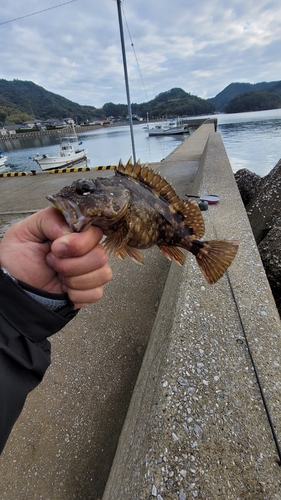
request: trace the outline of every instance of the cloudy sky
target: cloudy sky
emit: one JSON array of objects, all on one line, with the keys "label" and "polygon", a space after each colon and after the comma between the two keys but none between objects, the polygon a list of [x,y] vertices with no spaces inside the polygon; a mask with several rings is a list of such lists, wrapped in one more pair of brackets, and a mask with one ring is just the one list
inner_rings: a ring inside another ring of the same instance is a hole
[{"label": "cloudy sky", "polygon": [[[203,98],[213,97],[232,82],[251,82],[281,80],[281,1],[274,0],[123,0],[122,5],[124,30],[130,86],[131,101],[139,103],[152,99],[158,94],[174,87],[181,87],[185,91]],[[30,80],[46,89],[79,103],[100,107],[107,102],[126,103],[126,98],[116,0],[17,0],[2,2],[0,23],[1,35],[1,70],[0,77],[9,80]]]}]

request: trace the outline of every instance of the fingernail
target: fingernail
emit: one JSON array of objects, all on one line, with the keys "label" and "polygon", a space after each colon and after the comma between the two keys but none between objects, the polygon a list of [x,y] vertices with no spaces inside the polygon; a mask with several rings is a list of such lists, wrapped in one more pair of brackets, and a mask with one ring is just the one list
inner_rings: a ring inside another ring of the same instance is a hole
[{"label": "fingernail", "polygon": [[68,249],[66,244],[65,243],[61,243],[57,246],[56,251],[56,256],[60,258],[64,258],[68,256]]}]

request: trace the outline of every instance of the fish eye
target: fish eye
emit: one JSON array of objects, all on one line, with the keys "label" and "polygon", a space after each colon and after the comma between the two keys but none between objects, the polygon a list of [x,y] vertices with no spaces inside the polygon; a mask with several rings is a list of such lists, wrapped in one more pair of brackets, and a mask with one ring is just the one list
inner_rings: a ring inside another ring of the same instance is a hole
[{"label": "fish eye", "polygon": [[86,196],[94,192],[95,187],[94,183],[92,181],[78,180],[76,186],[76,192],[79,196],[80,195]]}]

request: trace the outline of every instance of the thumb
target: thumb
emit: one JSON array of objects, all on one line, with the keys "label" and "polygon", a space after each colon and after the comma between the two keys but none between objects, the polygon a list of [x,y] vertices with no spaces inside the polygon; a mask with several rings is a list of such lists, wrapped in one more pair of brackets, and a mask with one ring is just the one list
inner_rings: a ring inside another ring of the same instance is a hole
[{"label": "thumb", "polygon": [[72,233],[72,232],[69,226],[66,222],[64,218],[56,209],[52,207],[47,208],[42,210],[25,220],[28,224],[28,230],[34,238],[34,241],[42,242],[47,240],[52,241],[62,236],[67,235]]}]

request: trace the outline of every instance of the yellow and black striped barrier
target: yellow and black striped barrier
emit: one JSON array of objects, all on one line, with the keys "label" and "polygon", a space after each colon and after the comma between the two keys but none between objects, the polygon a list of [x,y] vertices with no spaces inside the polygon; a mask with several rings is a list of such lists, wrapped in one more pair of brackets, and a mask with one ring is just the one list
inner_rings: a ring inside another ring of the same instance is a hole
[{"label": "yellow and black striped barrier", "polygon": [[[47,172],[53,174],[57,174],[75,172],[82,172],[94,170],[104,170],[115,169],[117,165],[105,165],[101,166],[98,166],[90,168],[91,167],[77,167],[57,169],[48,170]],[[6,172],[1,174],[0,173],[0,177],[8,177],[25,176],[30,175],[30,172]],[[35,175],[32,171],[32,175]]]},{"label": "yellow and black striped barrier", "polygon": [[96,170],[105,170],[114,169],[117,167],[114,165],[108,165],[104,166],[99,166],[93,168]]},{"label": "yellow and black striped barrier", "polygon": [[116,167],[116,165],[102,165],[104,166],[88,167],[77,167],[58,169],[53,169],[48,172],[53,174],[56,173],[62,173],[77,172],[81,172],[93,170],[104,170],[115,169]]},{"label": "yellow and black striped barrier", "polygon": [[53,174],[62,173],[79,172],[83,172],[92,170],[88,167],[71,167],[73,168],[56,169],[50,170],[49,173]]},{"label": "yellow and black striped barrier", "polygon": [[19,177],[28,175],[28,173],[26,172],[7,172],[0,174],[0,177],[5,177],[3,178],[10,177],[17,177],[17,176]]}]

